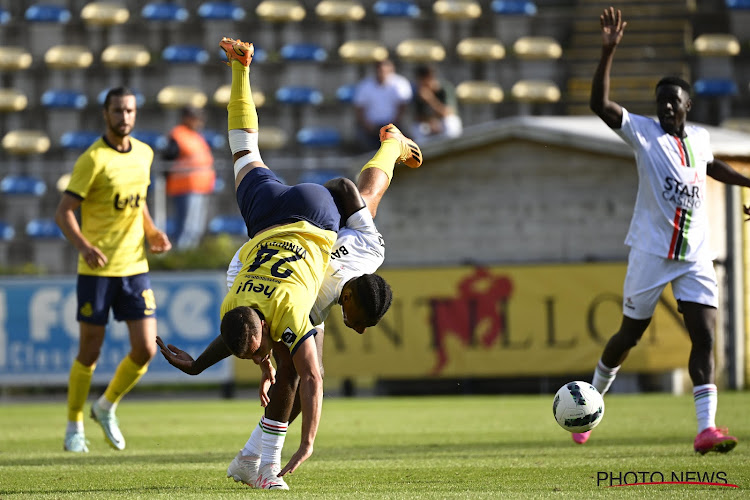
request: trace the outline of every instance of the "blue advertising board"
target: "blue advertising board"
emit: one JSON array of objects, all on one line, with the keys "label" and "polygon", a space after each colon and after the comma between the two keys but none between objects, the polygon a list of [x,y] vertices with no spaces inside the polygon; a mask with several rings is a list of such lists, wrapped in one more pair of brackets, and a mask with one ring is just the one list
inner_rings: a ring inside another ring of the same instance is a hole
[{"label": "blue advertising board", "polygon": [[[11,279],[0,277],[0,386],[67,386],[70,367],[77,353],[79,329],[76,319],[76,276],[44,279],[30,278]],[[158,333],[166,343],[171,343],[196,357],[219,333],[219,310],[226,291],[226,276],[222,273],[150,273],[157,306]],[[171,366],[158,351],[141,383],[203,383],[229,380],[231,376],[231,361],[226,359],[197,376],[189,376]],[[110,317],[105,339],[93,378],[94,383],[108,383],[120,362],[130,349],[127,325],[123,322],[116,322]]]}]

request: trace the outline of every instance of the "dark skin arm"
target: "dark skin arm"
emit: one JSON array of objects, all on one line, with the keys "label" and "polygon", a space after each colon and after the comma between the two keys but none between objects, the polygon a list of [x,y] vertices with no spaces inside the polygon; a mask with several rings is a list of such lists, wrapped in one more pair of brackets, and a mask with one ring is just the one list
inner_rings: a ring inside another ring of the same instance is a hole
[{"label": "dark skin arm", "polygon": [[356,185],[351,180],[344,178],[338,178],[327,181],[324,186],[328,189],[332,196],[340,213],[342,224],[354,213],[365,207],[366,205]]},{"label": "dark skin arm", "polygon": [[162,339],[158,335],[156,340],[161,352],[167,361],[173,366],[179,369],[189,375],[197,375],[222,360],[228,357],[232,354],[219,334],[206,348],[200,356],[195,361],[190,355],[184,351],[171,344],[165,345]]},{"label": "dark skin arm", "polygon": [[[731,185],[735,185],[743,187],[750,187],[750,178],[749,178],[738,172],[730,165],[723,161],[715,158],[711,163],[707,164],[707,175],[716,180],[725,184]],[[743,212],[746,216],[750,217],[750,206],[743,206]],[[749,218],[746,221],[750,220]]]},{"label": "dark skin arm", "polygon": [[600,17],[602,32],[602,50],[601,57],[593,78],[590,100],[590,109],[596,114],[611,128],[620,128],[622,123],[622,107],[617,103],[609,99],[610,73],[616,48],[621,40],[627,23],[622,20],[621,12],[611,7],[605,10]]}]

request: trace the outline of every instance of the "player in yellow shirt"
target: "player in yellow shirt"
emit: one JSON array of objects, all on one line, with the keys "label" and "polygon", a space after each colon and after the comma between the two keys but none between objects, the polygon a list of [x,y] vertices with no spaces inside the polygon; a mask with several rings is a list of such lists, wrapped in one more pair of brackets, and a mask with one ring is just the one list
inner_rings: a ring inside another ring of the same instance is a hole
[{"label": "player in yellow shirt", "polygon": [[226,38],[220,44],[226,53],[232,70],[232,84],[228,109],[228,134],[234,162],[236,198],[247,227],[250,240],[242,248],[240,254],[243,266],[221,307],[221,334],[206,350],[210,351],[218,345],[240,358],[253,360],[266,373],[271,372],[270,354],[272,349],[287,349],[300,378],[299,383],[303,416],[300,447],[283,470],[275,463],[261,464],[257,486],[266,489],[289,489],[281,476],[294,470],[312,454],[322,407],[322,378],[316,345],[312,337],[316,331],[309,317],[309,313],[317,296],[339,228],[340,216],[332,196],[326,187],[316,184],[283,185],[263,161],[258,148],[258,117],[250,89],[249,66],[253,53],[253,45]]},{"label": "player in yellow shirt", "polygon": [[[83,426],[83,409],[104,338],[110,308],[116,320],[127,322],[130,336],[131,350],[121,362],[103,395],[92,405],[90,416],[102,427],[106,441],[115,449],[124,450],[125,443],[115,415],[117,405],[147,371],[148,364],[156,352],[156,304],[150,282],[144,244],[144,236],[154,254],[170,250],[171,245],[166,235],[155,227],[146,203],[153,152],[150,147],[130,136],[136,117],[136,99],[134,93],[122,86],[109,91],[104,102],[103,116],[106,127],[104,135],[87,149],[77,160],[67,187],[56,210],[55,219],[67,238],[79,251],[77,287],[78,303],[77,315],[80,331],[79,350],[71,368],[68,389],[68,421],[63,449],[74,452],[89,452]],[[77,221],[75,212],[80,206],[81,224]]]}]

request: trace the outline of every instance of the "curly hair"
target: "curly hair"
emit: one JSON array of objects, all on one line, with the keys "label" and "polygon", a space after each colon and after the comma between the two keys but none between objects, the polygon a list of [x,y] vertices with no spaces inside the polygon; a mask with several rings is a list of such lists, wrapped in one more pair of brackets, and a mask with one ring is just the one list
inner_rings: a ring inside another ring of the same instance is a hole
[{"label": "curly hair", "polygon": [[689,95],[691,94],[691,86],[688,82],[681,78],[676,76],[667,76],[658,81],[655,87],[655,91],[658,91],[658,88],[664,85],[672,85],[677,86],[681,88]]},{"label": "curly hair", "polygon": [[[261,325],[259,313],[256,310],[246,306],[240,306],[229,311],[223,316],[220,326],[220,331],[222,338],[229,349],[234,355],[240,358],[246,358],[253,354],[253,340],[261,335]],[[259,341],[255,342],[259,345]]]},{"label": "curly hair", "polygon": [[356,301],[364,311],[367,317],[366,321],[368,326],[373,326],[377,324],[390,307],[392,300],[392,291],[390,286],[383,278],[376,274],[366,274],[352,280],[352,285],[353,296]]}]

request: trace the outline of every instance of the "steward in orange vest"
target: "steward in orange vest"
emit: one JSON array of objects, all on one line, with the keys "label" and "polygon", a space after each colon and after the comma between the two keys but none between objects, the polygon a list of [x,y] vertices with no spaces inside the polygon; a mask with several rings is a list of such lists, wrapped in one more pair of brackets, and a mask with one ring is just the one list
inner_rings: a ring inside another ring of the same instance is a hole
[{"label": "steward in orange vest", "polygon": [[214,160],[209,146],[198,130],[198,122],[203,122],[197,110],[184,110],[183,115],[183,122],[171,130],[170,136],[177,148],[176,156],[167,159],[175,159],[168,172],[166,186],[166,194],[171,197],[189,194],[209,194],[213,192],[215,181]]}]

